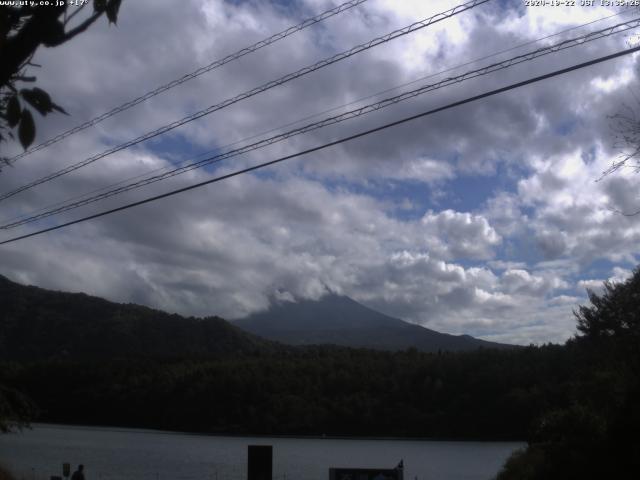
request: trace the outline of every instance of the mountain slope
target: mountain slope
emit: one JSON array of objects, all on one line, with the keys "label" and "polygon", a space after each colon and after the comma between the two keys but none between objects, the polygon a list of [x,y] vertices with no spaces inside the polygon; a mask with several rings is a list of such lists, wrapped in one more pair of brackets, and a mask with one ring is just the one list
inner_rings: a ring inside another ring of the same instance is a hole
[{"label": "mountain slope", "polygon": [[133,304],[120,304],[80,293],[68,293],[52,291],[36,287],[17,284],[0,275],[0,360],[40,360],[57,358],[100,359],[123,357],[212,357],[274,349],[272,344],[245,332],[218,317],[198,318],[180,316]]},{"label": "mountain slope", "polygon": [[458,336],[441,333],[385,315],[362,305],[348,297],[329,293],[317,301],[309,300],[302,300],[295,302],[277,302],[268,310],[232,322],[247,331],[265,338],[293,345],[330,344],[345,346],[371,348],[383,350],[401,350],[412,347],[422,351],[435,352],[439,350],[454,351],[473,350],[481,347],[492,348],[508,348],[513,346],[484,341],[465,335]]}]

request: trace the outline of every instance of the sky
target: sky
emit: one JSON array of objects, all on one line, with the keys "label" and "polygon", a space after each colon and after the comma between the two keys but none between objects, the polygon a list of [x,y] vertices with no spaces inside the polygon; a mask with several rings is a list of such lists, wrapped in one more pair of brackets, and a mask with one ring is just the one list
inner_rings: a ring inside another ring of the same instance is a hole
[{"label": "sky", "polygon": [[[254,172],[92,221],[0,246],[0,273],[17,282],[58,290],[83,292],[119,302],[132,302],[186,315],[237,318],[268,308],[272,301],[318,298],[330,291],[343,294],[384,313],[443,332],[517,344],[561,343],[576,334],[573,310],[588,302],[587,289],[599,292],[604,281],[624,281],[640,261],[640,215],[624,216],[640,209],[639,176],[629,167],[602,178],[602,173],[625,152],[616,142],[612,115],[639,107],[638,56],[633,54],[429,116]],[[146,142],[104,158],[91,165],[0,202],[2,221],[210,152],[215,153],[446,78],[640,16],[637,10],[608,7],[525,7],[524,2],[495,0],[240,102]],[[196,0],[124,0],[116,27],[102,20],[64,46],[39,50],[33,60],[38,82],[70,115],[53,114],[37,120],[36,143],[338,4],[339,0],[252,1]],[[361,5],[206,74],[25,158],[0,172],[0,189],[3,193],[197,111],[343,51],[458,5],[454,0],[369,0]],[[367,115],[303,135],[126,194],[15,229],[0,231],[0,241],[287,155],[522,80],[627,48],[639,42],[640,30],[632,30],[437,90]],[[21,152],[18,144],[0,145],[7,155]]]}]

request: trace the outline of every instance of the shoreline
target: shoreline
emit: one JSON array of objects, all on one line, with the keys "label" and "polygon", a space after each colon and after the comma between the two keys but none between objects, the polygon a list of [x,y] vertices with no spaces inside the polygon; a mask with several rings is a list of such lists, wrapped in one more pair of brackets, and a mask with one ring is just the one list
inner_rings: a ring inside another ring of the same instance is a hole
[{"label": "shoreline", "polygon": [[118,432],[176,435],[241,438],[260,438],[314,440],[339,440],[372,441],[439,442],[472,443],[521,443],[526,444],[526,440],[520,439],[466,439],[454,438],[420,437],[374,436],[352,435],[312,434],[307,435],[301,434],[271,434],[200,432],[178,431],[122,426],[73,424],[38,422],[32,422],[25,430],[37,428],[60,428],[84,430],[98,430]]}]

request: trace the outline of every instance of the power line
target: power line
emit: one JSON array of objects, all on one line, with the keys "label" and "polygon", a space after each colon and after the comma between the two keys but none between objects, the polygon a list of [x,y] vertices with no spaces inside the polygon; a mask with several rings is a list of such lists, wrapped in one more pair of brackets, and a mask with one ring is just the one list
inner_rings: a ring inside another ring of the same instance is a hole
[{"label": "power line", "polygon": [[[298,119],[294,121],[256,133],[221,146],[211,150],[207,150],[196,155],[178,162],[178,165],[185,165],[191,161],[268,134],[303,122],[359,103],[422,81],[450,72],[486,59],[496,57],[502,54],[521,49],[526,46],[542,42],[542,41],[616,17],[634,12],[630,10],[622,10],[616,13],[578,25],[564,29],[548,35],[510,47],[506,49],[476,58],[468,61],[415,79],[360,98]],[[35,215],[89,196],[146,176],[158,172],[171,170],[176,165],[169,165],[156,168],[95,189],[37,209],[29,213],[18,214],[0,221],[0,223],[9,223],[16,220],[29,218]]]},{"label": "power line", "polygon": [[492,0],[472,0],[451,9],[392,32],[325,59],[262,85],[251,90],[231,98],[140,136],[135,139],[119,145],[72,165],[8,192],[0,195],[0,201],[11,197],[21,192],[64,175],[95,162],[100,159],[165,133],[176,128],[270,89],[288,82],[372,48],[390,41],[396,38],[409,34],[485,3]]},{"label": "power line", "polygon": [[266,167],[328,148],[424,117],[459,106],[473,102],[544,80],[636,52],[640,50],[640,45],[611,54],[535,77],[458,101],[377,127],[302,151],[230,173],[192,185],[141,200],[58,225],[2,241],[0,245],[11,243],[17,241],[111,214],[158,200],[237,176]]},{"label": "power line", "polygon": [[174,80],[110,110],[86,122],[76,126],[49,139],[9,159],[8,162],[13,162],[32,153],[43,149],[87,128],[95,125],[113,116],[137,105],[151,98],[197,77],[263,48],[300,31],[361,4],[369,0],[351,0],[311,18],[306,19],[300,23],[253,44],[197,69]]},{"label": "power line", "polygon": [[[186,165],[190,160],[194,160],[259,137],[303,122],[359,103],[402,88],[461,68],[502,54],[517,50],[529,45],[535,44],[554,37],[606,20],[633,12],[629,10],[623,10],[616,13],[553,33],[515,46],[474,59],[416,79],[366,96],[358,99],[299,119],[238,140],[228,144],[201,153],[193,157],[180,161],[178,165]],[[5,219],[0,222],[7,222],[7,225],[1,225],[0,229],[5,229],[11,227],[8,223],[20,219],[32,218],[35,214],[47,211],[59,206],[67,204],[72,201],[87,197],[95,193],[102,192],[106,190],[157,172],[171,170],[172,166],[163,166],[122,180],[67,199],[36,210],[29,214],[21,214]]]},{"label": "power line", "polygon": [[12,222],[0,225],[0,229],[10,229],[77,208],[181,174],[214,163],[262,148],[293,137],[367,114],[432,91],[508,68],[553,53],[636,28],[640,26],[640,18],[638,18],[573,38],[569,39],[477,69],[466,72],[458,76],[445,79],[374,103],[285,132],[236,149],[232,150],[150,177],[74,202],[65,204],[59,207]]}]

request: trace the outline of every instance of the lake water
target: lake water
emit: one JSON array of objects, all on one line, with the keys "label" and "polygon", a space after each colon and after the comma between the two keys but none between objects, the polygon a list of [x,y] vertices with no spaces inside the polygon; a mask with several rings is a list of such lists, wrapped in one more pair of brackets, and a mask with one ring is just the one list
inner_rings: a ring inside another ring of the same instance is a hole
[{"label": "lake water", "polygon": [[61,475],[63,461],[71,463],[73,470],[79,462],[85,464],[86,480],[246,480],[247,445],[273,445],[273,480],[328,480],[328,467],[394,468],[402,458],[405,468],[404,480],[487,480],[494,477],[508,456],[524,444],[515,442],[462,442],[395,440],[268,438],[210,436],[134,429],[124,429],[35,424],[33,428],[18,434],[0,435],[0,461],[25,480],[48,480],[51,475]]}]

